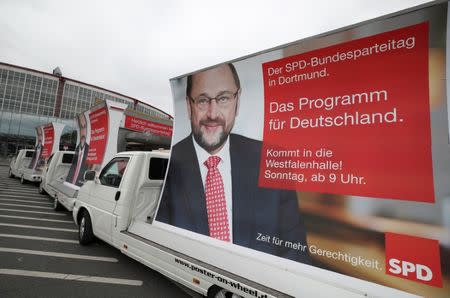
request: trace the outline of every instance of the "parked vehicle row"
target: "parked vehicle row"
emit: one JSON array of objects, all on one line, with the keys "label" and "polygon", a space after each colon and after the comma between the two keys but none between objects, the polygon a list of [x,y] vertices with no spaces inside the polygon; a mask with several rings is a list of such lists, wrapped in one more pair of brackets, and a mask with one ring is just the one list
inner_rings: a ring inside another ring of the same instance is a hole
[{"label": "parked vehicle row", "polygon": [[[74,202],[68,204],[55,194],[55,188],[63,186],[74,152],[62,151],[54,153],[49,159],[43,173],[43,177],[38,189],[38,193],[46,193],[54,198],[54,207],[57,211],[64,207],[69,210],[73,209],[73,218],[78,227],[78,237],[80,245],[88,245],[98,238],[119,249],[121,252],[180,283],[210,297],[221,297],[228,292],[238,297],[254,296],[253,293],[258,293],[258,297],[284,296],[284,294],[226,272],[216,267],[199,261],[192,257],[190,250],[193,246],[204,254],[222,254],[223,250],[201,242],[194,242],[178,234],[162,230],[153,224],[170,154],[166,149],[147,152],[119,152],[100,172],[88,171],[84,174],[85,184],[69,199]],[[167,241],[177,244],[178,249],[169,248]],[[218,281],[228,286],[228,289],[217,285]],[[235,256],[237,265],[243,257]]]}]

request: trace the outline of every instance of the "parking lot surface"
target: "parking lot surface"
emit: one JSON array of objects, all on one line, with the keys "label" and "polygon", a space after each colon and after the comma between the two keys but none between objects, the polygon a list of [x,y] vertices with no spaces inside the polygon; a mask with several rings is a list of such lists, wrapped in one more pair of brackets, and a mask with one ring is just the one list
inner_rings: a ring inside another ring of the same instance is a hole
[{"label": "parking lot surface", "polygon": [[7,178],[8,167],[0,166],[0,297],[192,297],[177,285],[160,274],[122,254],[118,250],[99,240],[88,246],[78,245],[78,230],[69,211],[54,211],[52,201],[48,196],[38,194],[38,187],[33,184],[20,184],[19,179]]}]

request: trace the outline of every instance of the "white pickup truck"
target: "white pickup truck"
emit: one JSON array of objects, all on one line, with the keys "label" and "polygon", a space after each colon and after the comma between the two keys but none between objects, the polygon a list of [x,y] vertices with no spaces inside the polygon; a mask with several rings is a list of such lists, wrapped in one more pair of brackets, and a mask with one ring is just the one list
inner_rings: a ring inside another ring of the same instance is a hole
[{"label": "white pickup truck", "polygon": [[35,181],[40,181],[40,175],[36,175],[29,177],[25,180],[24,174],[27,170],[31,170],[28,167],[31,161],[34,151],[33,149],[20,149],[16,156],[12,158],[9,168],[9,172],[8,174],[10,178],[19,177],[22,184],[26,182],[26,180]]},{"label": "white pickup truck", "polygon": [[[120,152],[98,174],[94,171],[86,171],[84,177],[86,182],[78,191],[77,198],[74,202],[73,217],[79,229],[79,241],[81,245],[88,245],[96,237],[117,248],[123,253],[185,286],[208,297],[329,297],[365,297],[366,293],[354,289],[350,286],[344,287],[327,282],[334,273],[327,273],[322,270],[298,263],[296,271],[284,266],[280,263],[266,262],[254,256],[254,252],[238,253],[222,245],[219,240],[205,241],[188,231],[182,233],[172,230],[170,226],[154,220],[169,158],[169,151],[153,151],[149,152]],[[380,286],[374,287],[371,292],[381,291],[381,296],[386,296],[386,291],[399,297],[412,297],[403,293]]]},{"label": "white pickup truck", "polygon": [[46,166],[43,171],[42,180],[39,186],[39,193],[43,194],[47,193],[51,197],[54,199],[54,209],[58,211],[64,207],[70,211],[72,211],[73,201],[64,200],[63,196],[57,196],[62,190],[68,188],[63,184],[66,178],[70,168],[74,154],[74,151],[57,151],[49,157]]},{"label": "white pickup truck", "polygon": [[408,10],[275,48],[171,79],[175,116],[171,152],[164,151],[111,153],[105,161],[110,160],[99,173],[87,170],[73,207],[73,217],[79,228],[79,242],[85,246],[96,237],[112,245],[123,253],[198,293],[212,297],[381,297],[411,298],[426,297],[448,298],[450,285],[449,254],[450,159],[448,109],[448,87],[449,7],[447,1],[434,1]]},{"label": "white pickup truck", "polygon": [[[236,297],[244,296],[257,297],[285,296],[283,294],[196,259],[191,254],[192,248],[202,255],[209,254],[219,256],[224,253],[210,246],[186,238],[179,235],[154,226],[153,221],[167,166],[169,155],[169,151],[153,151],[151,152],[126,152],[118,153],[102,170],[98,176],[95,171],[86,171],[85,176],[86,182],[79,190],[73,210],[73,217],[79,228],[79,242],[83,245],[89,244],[97,237],[119,249],[125,254],[202,294],[215,298],[219,292],[219,296],[232,289]],[[229,290],[224,290],[224,284],[228,286]],[[239,263],[238,256],[233,262]]]},{"label": "white pickup truck", "polygon": [[21,176],[20,174],[21,182],[23,184],[27,182],[38,183],[40,183],[42,179],[42,173],[43,173],[41,169],[30,169],[26,167],[24,168],[23,168]]}]

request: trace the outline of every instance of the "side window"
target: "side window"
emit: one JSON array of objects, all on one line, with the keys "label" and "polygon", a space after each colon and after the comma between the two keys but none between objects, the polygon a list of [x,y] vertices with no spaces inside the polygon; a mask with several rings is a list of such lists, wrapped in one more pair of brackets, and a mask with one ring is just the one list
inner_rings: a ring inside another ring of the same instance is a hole
[{"label": "side window", "polygon": [[63,154],[62,161],[63,164],[71,164],[74,156],[74,154]]},{"label": "side window", "polygon": [[164,158],[151,158],[150,161],[149,175],[149,179],[154,180],[163,180],[165,176],[166,171],[168,162],[168,159]]},{"label": "side window", "polygon": [[25,156],[27,158],[31,158],[33,155],[34,151],[26,151]]},{"label": "side window", "polygon": [[102,171],[99,177],[100,182],[102,185],[114,187],[118,188],[119,186],[129,160],[129,158],[125,157],[119,157],[121,158],[116,158],[111,161]]}]

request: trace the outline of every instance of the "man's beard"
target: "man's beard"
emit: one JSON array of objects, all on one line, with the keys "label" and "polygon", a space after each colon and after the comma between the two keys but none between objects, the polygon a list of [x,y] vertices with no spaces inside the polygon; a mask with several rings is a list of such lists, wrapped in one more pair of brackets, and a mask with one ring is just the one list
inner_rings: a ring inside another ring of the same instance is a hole
[{"label": "man's beard", "polygon": [[[216,121],[205,120],[198,123],[200,124],[197,128],[191,125],[192,130],[195,141],[205,150],[210,153],[216,150],[222,146],[225,142],[229,134],[230,133],[224,131],[225,124],[221,121]],[[218,132],[214,135],[214,139],[211,141],[206,138],[206,132],[202,132],[201,127],[209,122],[215,123],[219,122],[222,128],[222,131]]]}]

